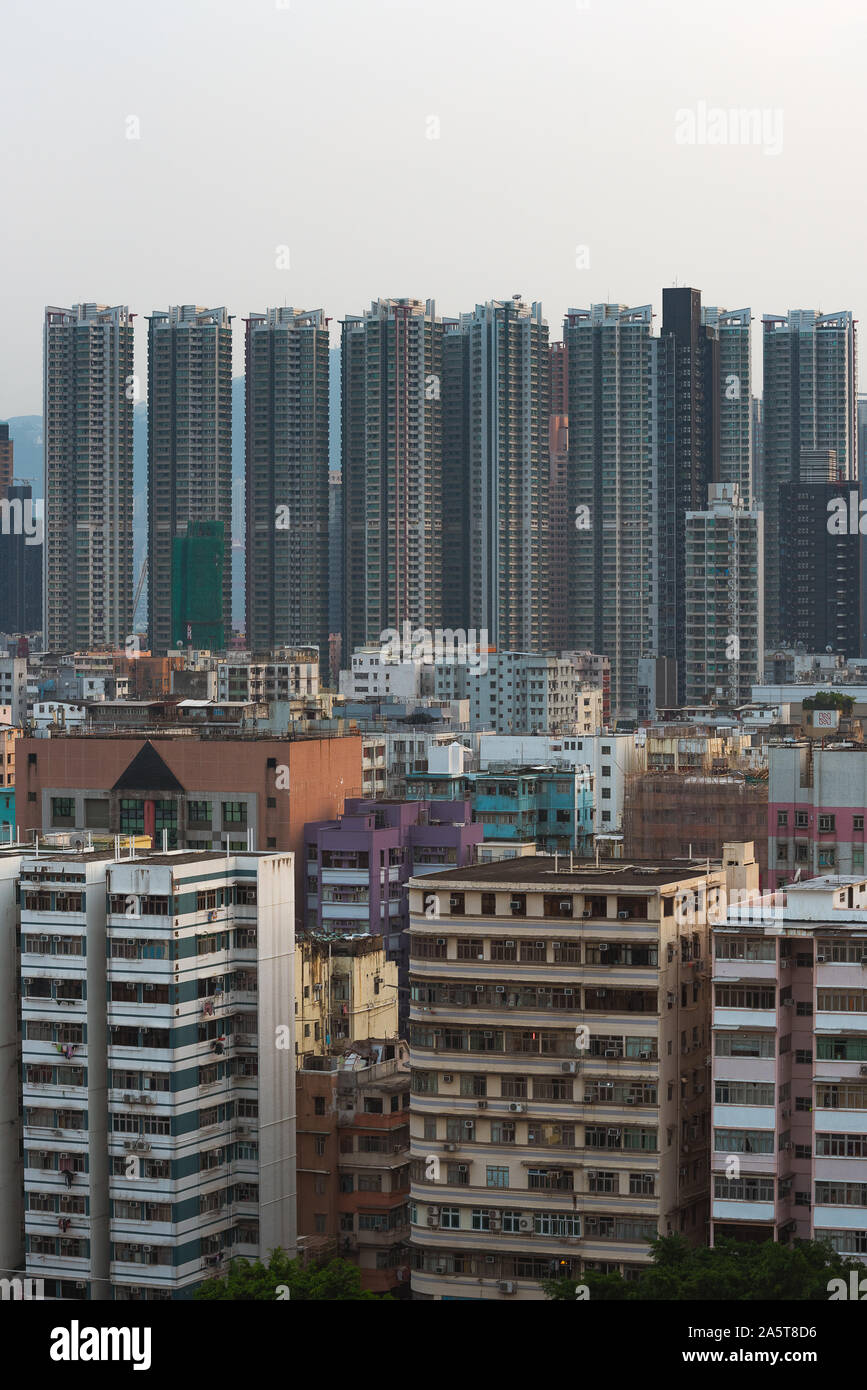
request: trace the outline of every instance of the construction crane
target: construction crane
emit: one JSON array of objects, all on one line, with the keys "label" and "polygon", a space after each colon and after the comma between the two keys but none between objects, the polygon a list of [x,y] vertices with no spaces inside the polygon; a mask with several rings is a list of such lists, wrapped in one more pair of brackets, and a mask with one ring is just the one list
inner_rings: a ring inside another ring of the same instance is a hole
[{"label": "construction crane", "polygon": [[144,557],[141,568],[134,597],[133,606],[133,623],[135,622],[135,618],[142,593],[148,565],[147,556]]}]

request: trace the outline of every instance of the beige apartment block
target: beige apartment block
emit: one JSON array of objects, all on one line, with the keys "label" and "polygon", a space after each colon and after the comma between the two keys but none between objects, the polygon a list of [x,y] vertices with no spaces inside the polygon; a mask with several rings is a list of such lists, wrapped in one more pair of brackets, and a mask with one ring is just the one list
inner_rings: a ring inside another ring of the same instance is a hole
[{"label": "beige apartment block", "polygon": [[[676,1231],[701,1244],[709,1237],[709,925],[724,904],[725,869],[706,862],[572,862],[567,858],[535,855],[411,879],[411,1231],[415,1299],[542,1299],[541,1281],[556,1274],[576,1278],[583,1270],[616,1271],[635,1277],[650,1262],[648,1240]],[[726,858],[740,875],[752,846],[727,846]]]},{"label": "beige apartment block", "polygon": [[387,959],[382,937],[365,935],[353,938],[300,937],[296,939],[295,958],[296,999],[295,1004],[295,1053],[300,1067],[304,1059],[327,1056],[333,1051],[345,1052],[349,1042],[363,1042],[373,1039],[396,1039],[398,1035],[398,965]]}]

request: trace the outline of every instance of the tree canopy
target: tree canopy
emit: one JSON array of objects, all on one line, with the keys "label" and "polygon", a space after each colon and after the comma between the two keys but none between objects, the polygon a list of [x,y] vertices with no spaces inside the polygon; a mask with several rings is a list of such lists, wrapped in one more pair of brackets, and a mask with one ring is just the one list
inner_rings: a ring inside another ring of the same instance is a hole
[{"label": "tree canopy", "polygon": [[194,1293],[194,1300],[241,1301],[273,1301],[286,1298],[290,1301],[393,1301],[390,1295],[378,1295],[362,1288],[360,1268],[350,1262],[336,1257],[321,1264],[305,1263],[296,1258],[292,1260],[284,1249],[271,1250],[267,1265],[260,1260],[253,1262],[241,1257],[234,1259],[226,1275],[207,1280]]},{"label": "tree canopy", "polygon": [[590,1301],[828,1301],[828,1282],[833,1278],[845,1278],[852,1269],[864,1275],[863,1262],[840,1255],[827,1242],[797,1241],[788,1246],[772,1241],[743,1243],[722,1239],[712,1248],[690,1245],[681,1234],[658,1238],[651,1243],[652,1262],[637,1279],[627,1280],[618,1274],[585,1273],[578,1278],[544,1280],[543,1288],[548,1299],[575,1300],[578,1285],[587,1286]]}]

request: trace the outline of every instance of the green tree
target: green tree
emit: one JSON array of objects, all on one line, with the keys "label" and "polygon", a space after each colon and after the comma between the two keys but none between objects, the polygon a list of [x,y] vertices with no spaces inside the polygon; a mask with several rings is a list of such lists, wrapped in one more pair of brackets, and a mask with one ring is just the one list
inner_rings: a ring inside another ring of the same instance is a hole
[{"label": "green tree", "polygon": [[846,1278],[853,1269],[863,1276],[863,1263],[840,1255],[826,1242],[798,1241],[786,1246],[772,1241],[741,1243],[722,1239],[713,1249],[692,1246],[678,1234],[651,1241],[652,1262],[636,1280],[626,1280],[617,1274],[600,1275],[589,1271],[578,1279],[544,1280],[543,1289],[549,1299],[574,1300],[579,1283],[587,1286],[590,1301],[828,1301],[828,1282],[833,1278]]},{"label": "green tree", "polygon": [[289,1301],[393,1301],[390,1295],[378,1295],[362,1289],[360,1269],[350,1262],[337,1258],[321,1264],[304,1264],[298,1259],[293,1259],[282,1249],[271,1250],[267,1265],[260,1260],[253,1262],[241,1257],[233,1260],[226,1276],[208,1279],[194,1293],[194,1300],[243,1301],[274,1301],[288,1296]]}]

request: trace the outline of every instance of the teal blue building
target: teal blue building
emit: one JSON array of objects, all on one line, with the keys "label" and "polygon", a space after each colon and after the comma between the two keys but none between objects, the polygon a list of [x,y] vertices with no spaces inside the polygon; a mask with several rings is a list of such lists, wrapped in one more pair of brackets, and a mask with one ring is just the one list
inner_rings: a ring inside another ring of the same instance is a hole
[{"label": "teal blue building", "polygon": [[0,787],[0,844],[15,840],[15,787]]},{"label": "teal blue building", "polygon": [[520,767],[499,771],[452,774],[438,772],[407,774],[406,800],[453,800],[469,798],[474,822],[482,825],[484,839],[525,841],[534,839],[540,850],[551,852],[592,853],[593,785],[591,773],[585,768]]}]

